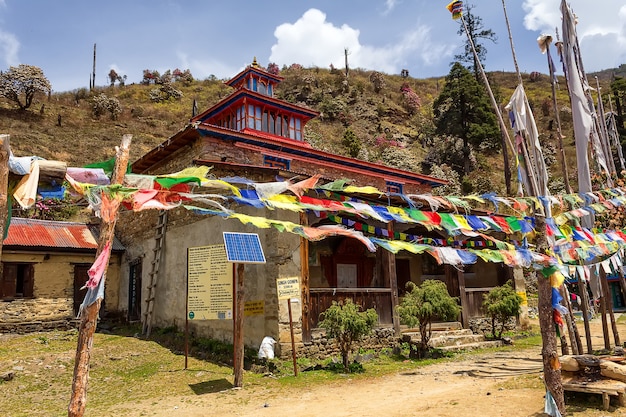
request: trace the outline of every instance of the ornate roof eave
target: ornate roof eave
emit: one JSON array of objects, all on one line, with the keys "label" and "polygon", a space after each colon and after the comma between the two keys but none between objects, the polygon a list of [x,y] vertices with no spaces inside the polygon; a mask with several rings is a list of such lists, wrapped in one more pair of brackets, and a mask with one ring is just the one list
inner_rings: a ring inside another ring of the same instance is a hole
[{"label": "ornate roof eave", "polygon": [[228,108],[234,103],[244,98],[248,98],[292,113],[296,113],[302,116],[305,121],[309,120],[315,117],[319,116],[319,112],[305,107],[296,105],[246,89],[240,89],[226,97],[208,109],[201,113],[191,119],[191,123],[198,122],[202,122],[221,113]]},{"label": "ornate roof eave", "polygon": [[255,150],[274,152],[288,158],[297,159],[309,163],[326,167],[332,167],[357,174],[368,175],[394,181],[401,181],[416,184],[425,184],[435,187],[445,185],[447,181],[421,174],[330,153],[312,148],[303,144],[297,144],[292,141],[269,137],[265,135],[261,136],[206,124],[194,123],[188,125],[166,141],[150,151],[132,164],[132,173],[143,173],[154,167],[180,149],[192,143],[201,136],[208,136],[223,140],[232,141],[236,146],[240,146]]},{"label": "ornate roof eave", "polygon": [[269,79],[274,81],[277,83],[281,82],[285,78],[278,75],[272,74],[264,70],[257,66],[258,67],[251,66],[247,66],[246,68],[226,82],[224,83],[230,86],[236,85],[248,72],[253,72],[261,77]]}]

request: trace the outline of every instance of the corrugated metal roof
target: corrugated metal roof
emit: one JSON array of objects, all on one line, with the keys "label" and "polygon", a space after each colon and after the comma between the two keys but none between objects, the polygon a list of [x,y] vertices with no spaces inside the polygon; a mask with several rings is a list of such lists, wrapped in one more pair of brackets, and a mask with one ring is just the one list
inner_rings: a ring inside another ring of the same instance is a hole
[{"label": "corrugated metal roof", "polygon": [[[66,222],[42,220],[19,218],[12,218],[7,237],[2,244],[5,246],[9,246],[45,248],[95,250],[97,247],[97,233],[93,233],[90,227],[83,223]],[[124,250],[123,246],[116,238],[112,250]]]}]

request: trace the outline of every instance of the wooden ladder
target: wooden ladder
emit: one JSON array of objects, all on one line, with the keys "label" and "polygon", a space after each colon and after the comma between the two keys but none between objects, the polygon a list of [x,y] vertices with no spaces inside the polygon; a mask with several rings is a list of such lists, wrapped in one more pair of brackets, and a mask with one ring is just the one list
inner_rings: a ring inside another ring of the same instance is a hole
[{"label": "wooden ladder", "polygon": [[153,250],[153,258],[151,266],[151,270],[149,274],[150,282],[147,288],[148,290],[148,294],[146,300],[146,309],[144,316],[143,328],[142,333],[148,337],[150,336],[156,291],[160,263],[162,256],[162,250],[164,245],[168,214],[167,210],[162,210],[159,212],[159,216],[155,232],[155,246]]}]

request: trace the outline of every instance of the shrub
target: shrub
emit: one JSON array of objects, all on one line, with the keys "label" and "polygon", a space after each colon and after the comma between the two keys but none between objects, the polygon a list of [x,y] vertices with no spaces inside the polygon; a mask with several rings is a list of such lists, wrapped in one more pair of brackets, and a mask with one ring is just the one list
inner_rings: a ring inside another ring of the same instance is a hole
[{"label": "shrub", "polygon": [[116,120],[119,115],[122,111],[121,105],[118,99],[113,97],[109,98],[106,94],[102,93],[92,98],[92,111],[94,116],[98,118],[107,113],[110,113],[111,120]]},{"label": "shrub", "polygon": [[437,318],[445,321],[457,319],[460,309],[455,298],[450,296],[446,287],[445,283],[437,280],[426,280],[419,287],[412,282],[407,283],[407,292],[401,303],[397,308],[402,323],[412,327],[419,326],[420,338],[418,356],[422,357],[428,349],[428,344],[432,334],[431,326],[433,319]]},{"label": "shrub", "polygon": [[378,315],[374,309],[369,309],[363,313],[359,311],[361,307],[353,303],[352,300],[348,299],[340,303],[333,301],[332,305],[327,310],[320,314],[321,319],[319,326],[325,329],[329,338],[334,338],[341,352],[344,370],[349,371],[349,354],[352,349],[352,344],[362,339],[362,337],[370,333],[374,326],[378,321]]},{"label": "shrub", "polygon": [[151,101],[159,103],[160,102],[167,101],[171,99],[179,99],[183,97],[183,93],[179,90],[174,87],[171,82],[164,82],[157,88],[150,90],[150,97]]},{"label": "shrub", "polygon": [[[509,281],[505,285],[494,288],[484,295],[483,308],[487,316],[491,318],[492,336],[495,338],[500,339],[504,330],[505,325],[510,318],[519,315],[522,300],[521,296],[517,294]],[[497,320],[501,325],[499,330],[496,335],[496,324]]]},{"label": "shrub", "polygon": [[373,86],[376,93],[380,93],[381,90],[385,88],[386,84],[386,82],[383,74],[379,72],[375,71],[370,74],[370,75],[369,79]]},{"label": "shrub", "polygon": [[352,157],[357,157],[360,151],[362,146],[361,142],[352,129],[349,127],[344,133],[342,143],[348,150],[348,154]]}]

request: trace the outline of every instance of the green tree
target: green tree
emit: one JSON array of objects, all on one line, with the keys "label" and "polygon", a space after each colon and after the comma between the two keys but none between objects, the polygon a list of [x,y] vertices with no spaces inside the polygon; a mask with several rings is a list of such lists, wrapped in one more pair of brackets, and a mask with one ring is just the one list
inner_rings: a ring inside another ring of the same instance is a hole
[{"label": "green tree", "polygon": [[349,354],[352,349],[352,344],[362,339],[362,337],[370,333],[374,326],[378,321],[378,315],[374,309],[369,309],[364,312],[360,312],[360,306],[353,303],[351,299],[347,299],[341,303],[333,301],[331,306],[319,316],[322,320],[319,324],[320,327],[325,329],[329,338],[334,338],[340,350],[344,369],[348,371],[349,361]]},{"label": "green tree", "polygon": [[418,353],[420,357],[427,351],[429,342],[432,334],[432,320],[437,319],[447,321],[456,319],[460,311],[456,299],[450,296],[445,285],[442,281],[434,280],[426,280],[419,287],[412,282],[407,283],[407,292],[401,303],[397,308],[402,323],[412,327],[419,326],[420,338],[419,351]]},{"label": "green tree", "polygon": [[360,151],[362,146],[361,142],[352,129],[349,126],[344,133],[342,143],[348,150],[348,154],[352,157],[357,157]]},{"label": "green tree", "polygon": [[492,110],[487,96],[482,86],[472,77],[471,73],[458,62],[455,62],[446,78],[445,85],[440,94],[433,103],[433,112],[437,134],[454,136],[463,139],[465,161],[463,170],[466,174],[471,171],[470,156],[471,152],[470,145],[478,146],[484,149],[494,148],[500,144],[500,133],[496,117]]},{"label": "green tree", "polygon": [[32,65],[21,64],[17,67],[11,66],[7,72],[0,72],[0,95],[17,104],[20,110],[25,110],[30,107],[36,94],[39,93],[49,94],[51,91],[51,85],[40,68]]},{"label": "green tree", "polygon": [[464,53],[453,56],[456,61],[468,64],[468,69],[472,69],[476,80],[480,81],[480,72],[478,62],[484,67],[484,63],[486,59],[487,50],[484,45],[486,41],[497,42],[497,37],[494,31],[490,29],[485,29],[481,17],[473,13],[474,5],[470,4],[466,4],[463,14],[463,18],[467,27],[467,31],[474,45],[479,61],[477,61],[470,44],[467,34],[463,25],[458,29],[457,33],[465,39],[464,46]]},{"label": "green tree", "polygon": [[[521,296],[517,294],[509,281],[505,285],[494,288],[484,295],[483,308],[487,316],[491,318],[492,336],[497,339],[501,338],[506,324],[509,319],[518,315],[520,311],[522,300]],[[501,325],[496,335],[496,322],[499,322]]]}]

